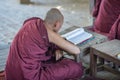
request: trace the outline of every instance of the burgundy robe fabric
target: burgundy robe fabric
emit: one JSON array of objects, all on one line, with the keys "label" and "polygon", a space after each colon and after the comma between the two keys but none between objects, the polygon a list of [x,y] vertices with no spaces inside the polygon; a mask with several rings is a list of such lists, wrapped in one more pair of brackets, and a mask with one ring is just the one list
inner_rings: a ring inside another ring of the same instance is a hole
[{"label": "burgundy robe fabric", "polygon": [[120,41],[120,14],[117,20],[116,20],[111,29],[109,34],[109,38],[110,40],[115,39],[119,39]]},{"label": "burgundy robe fabric", "polygon": [[23,26],[17,34],[14,39],[11,45],[7,62],[5,71],[6,73],[6,80],[68,80],[71,78],[79,78],[81,77],[83,72],[81,63],[76,63],[75,61],[68,59],[63,59],[59,61],[55,62],[54,58],[54,54],[53,54],[57,48],[56,47],[54,44],[50,43],[49,42],[46,29],[42,20],[38,18],[32,18],[25,21],[25,22]]},{"label": "burgundy robe fabric", "polygon": [[93,17],[97,17],[97,16],[99,12],[100,5],[102,0],[95,0],[95,4],[92,12]]},{"label": "burgundy robe fabric", "polygon": [[118,0],[101,0],[101,4],[100,2],[99,4],[100,1],[98,0],[95,1],[99,1],[99,2],[95,2],[99,5],[101,6],[94,6],[98,8],[94,8],[96,9],[100,9],[98,10],[93,10],[94,12],[93,11],[93,16],[96,17],[94,24],[94,30],[97,32],[109,33],[109,31],[110,31],[112,26],[118,17],[120,13],[120,1]]}]

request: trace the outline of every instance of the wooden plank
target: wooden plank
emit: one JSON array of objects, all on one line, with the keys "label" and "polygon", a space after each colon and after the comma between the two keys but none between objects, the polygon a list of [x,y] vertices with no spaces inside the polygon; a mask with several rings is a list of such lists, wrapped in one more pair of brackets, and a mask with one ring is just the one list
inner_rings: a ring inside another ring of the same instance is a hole
[{"label": "wooden plank", "polygon": [[117,39],[113,40],[103,43],[96,45],[94,45],[91,47],[103,53],[105,53],[112,56],[116,56],[119,52],[120,54],[120,40],[115,40]]},{"label": "wooden plank", "polygon": [[120,71],[117,70],[110,67],[106,65],[103,65],[104,70],[108,71],[115,74],[120,76]]}]

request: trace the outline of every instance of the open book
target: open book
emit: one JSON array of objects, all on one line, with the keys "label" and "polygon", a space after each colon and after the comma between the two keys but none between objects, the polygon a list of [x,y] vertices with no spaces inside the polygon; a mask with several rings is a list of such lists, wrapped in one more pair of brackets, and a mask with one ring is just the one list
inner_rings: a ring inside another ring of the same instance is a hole
[{"label": "open book", "polygon": [[75,45],[80,43],[92,37],[92,34],[85,31],[84,28],[78,28],[74,30],[62,35],[62,37],[63,37],[67,40],[75,44]]}]

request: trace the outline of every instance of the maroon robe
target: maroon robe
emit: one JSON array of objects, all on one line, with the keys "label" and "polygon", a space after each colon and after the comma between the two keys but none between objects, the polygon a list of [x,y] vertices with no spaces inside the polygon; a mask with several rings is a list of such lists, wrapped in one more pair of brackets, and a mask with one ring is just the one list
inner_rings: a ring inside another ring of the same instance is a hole
[{"label": "maroon robe", "polygon": [[95,4],[93,9],[92,14],[93,17],[97,17],[97,16],[99,12],[100,5],[102,0],[95,0]]},{"label": "maroon robe", "polygon": [[120,41],[120,14],[117,20],[116,20],[111,29],[109,34],[109,38],[110,40],[115,39],[119,39]]},{"label": "maroon robe", "polygon": [[94,30],[97,32],[105,33],[109,33],[109,31],[110,31],[112,26],[118,17],[120,13],[120,1],[118,0],[96,0],[96,5],[93,11],[93,16],[96,18],[94,24]]},{"label": "maroon robe", "polygon": [[42,20],[38,18],[32,18],[25,21],[25,22],[23,26],[19,32],[18,32],[13,41],[10,48],[9,55],[7,61],[5,72],[6,72],[6,80],[68,80],[74,78],[79,78],[81,77],[83,72],[81,63],[76,63],[75,61],[68,59],[63,59],[59,61],[55,62],[54,57],[54,53],[56,49],[57,49],[55,45],[49,42],[46,29],[44,25],[43,20]]}]

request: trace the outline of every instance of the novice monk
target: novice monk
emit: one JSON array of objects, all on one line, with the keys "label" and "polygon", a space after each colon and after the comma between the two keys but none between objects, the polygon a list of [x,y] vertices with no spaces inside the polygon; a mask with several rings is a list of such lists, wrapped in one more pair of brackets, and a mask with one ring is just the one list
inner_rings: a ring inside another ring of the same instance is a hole
[{"label": "novice monk", "polygon": [[[60,50],[63,50],[69,52],[67,53],[75,54],[79,54],[80,52],[79,48],[65,40],[57,33],[58,31],[61,27],[63,23],[63,16],[59,10],[54,8],[47,12],[47,14],[45,20],[43,20],[39,18],[31,18],[25,21],[23,26],[17,34],[14,39],[11,45],[5,71],[6,73],[6,80],[70,80],[76,80],[81,77],[83,72],[81,63],[76,63],[75,61],[68,59],[64,58],[60,58],[62,54]],[[56,58],[57,61],[56,62],[54,58],[55,53],[57,57]]]}]

